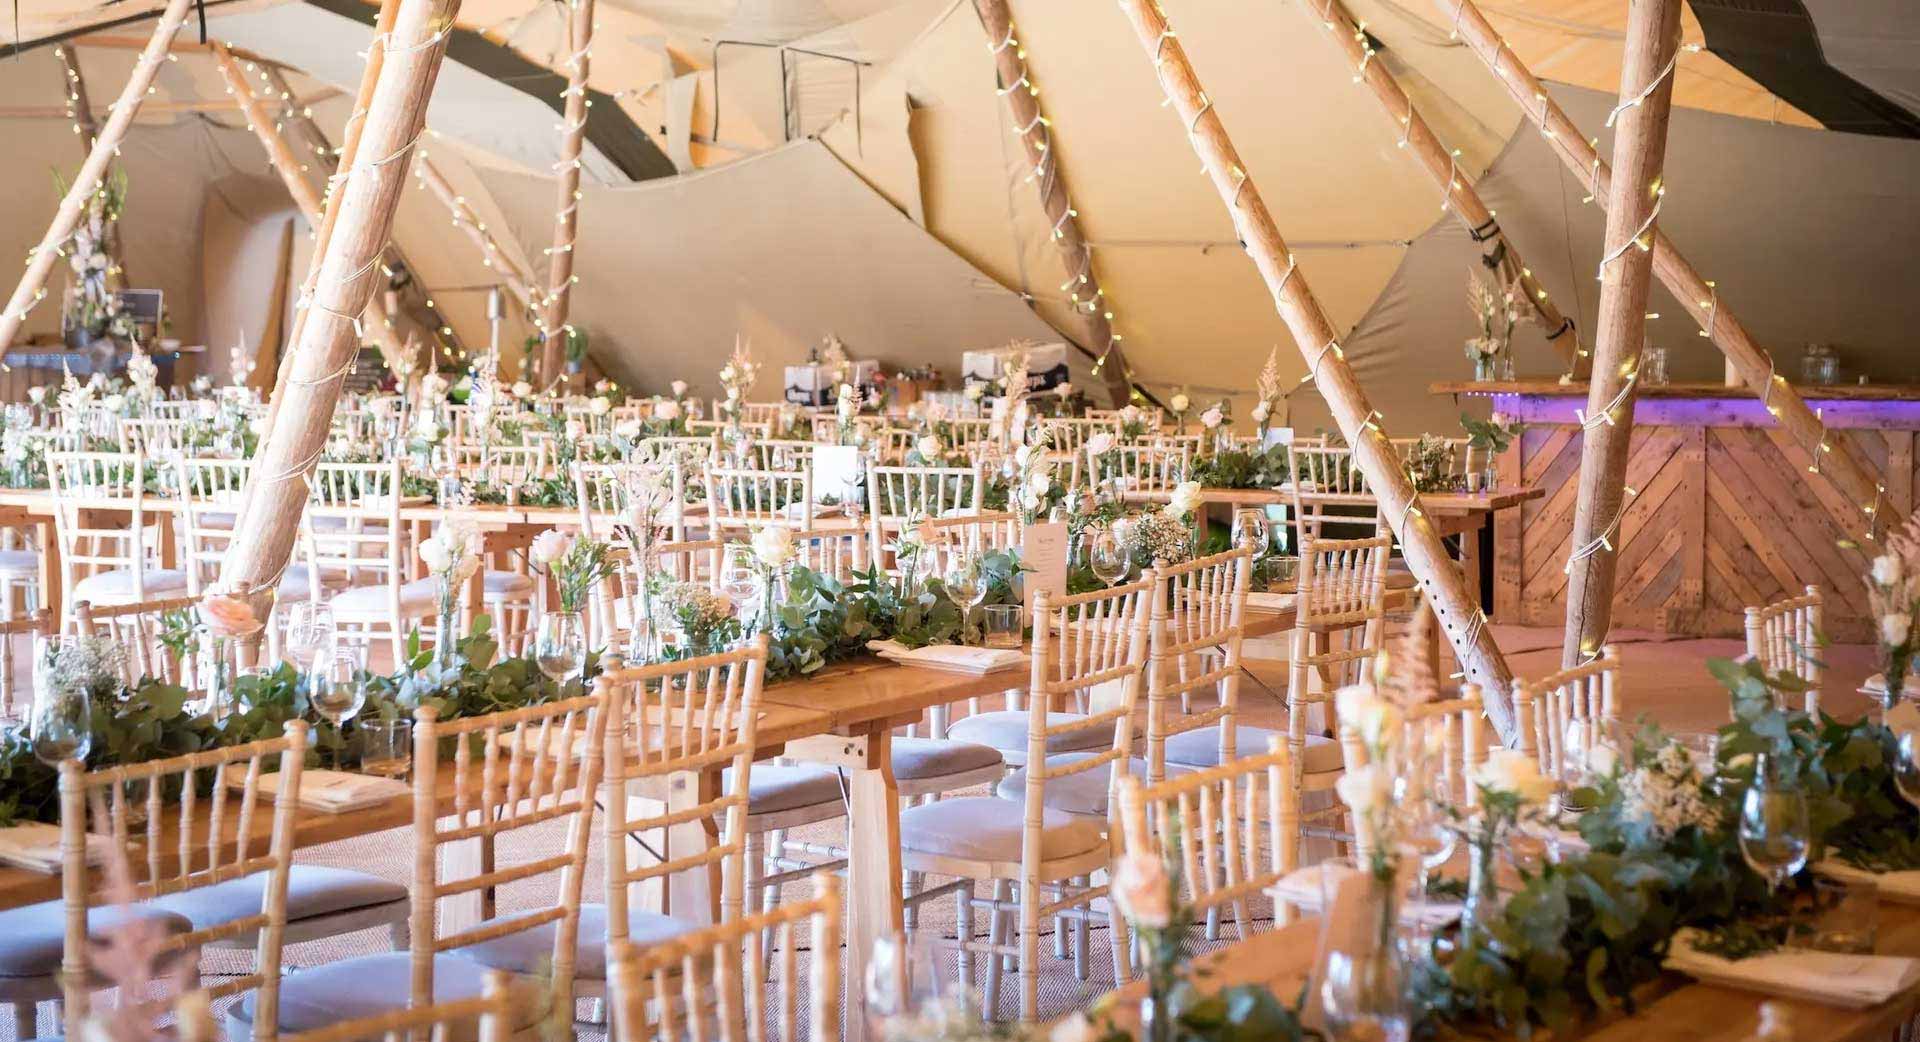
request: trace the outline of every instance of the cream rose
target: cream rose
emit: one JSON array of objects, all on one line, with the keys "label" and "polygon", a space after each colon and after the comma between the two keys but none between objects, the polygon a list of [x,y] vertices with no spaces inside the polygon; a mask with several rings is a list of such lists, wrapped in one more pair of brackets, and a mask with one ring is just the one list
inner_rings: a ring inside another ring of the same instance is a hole
[{"label": "cream rose", "polygon": [[46,388],[43,386],[35,386],[28,389],[28,395],[31,403],[37,406],[43,403],[46,395]]},{"label": "cream rose", "polygon": [[1537,763],[1532,757],[1513,749],[1495,748],[1488,752],[1487,758],[1475,772],[1473,778],[1474,782],[1483,789],[1492,792],[1511,792],[1527,803],[1540,803],[1550,796],[1554,787],[1553,781],[1541,774]]},{"label": "cream rose", "polygon": [[595,397],[590,400],[588,407],[590,414],[596,417],[605,416],[611,411],[612,405],[611,401],[604,397]]},{"label": "cream rose", "polygon": [[676,398],[684,397],[688,389],[688,384],[682,380],[675,380],[670,383],[670,392]]},{"label": "cream rose", "polygon": [[1225,417],[1223,411],[1217,406],[1207,408],[1202,414],[1200,420],[1203,426],[1209,429],[1217,429],[1224,421]]},{"label": "cream rose", "polygon": [[640,438],[643,432],[642,424],[638,420],[628,419],[615,426],[614,431],[615,435],[627,441],[634,441]]},{"label": "cream rose", "polygon": [[1112,880],[1112,895],[1123,914],[1136,927],[1148,929],[1165,929],[1171,924],[1173,911],[1172,884],[1163,861],[1156,854],[1131,852],[1121,858]]},{"label": "cream rose", "polygon": [[919,439],[916,447],[919,454],[923,459],[931,460],[940,457],[942,449],[939,439],[930,435]]},{"label": "cream rose", "polygon": [[1101,1042],[1105,1034],[1093,1024],[1083,1011],[1077,1010],[1058,1021],[1049,1030],[1046,1042]]},{"label": "cream rose", "polygon": [[1184,413],[1190,408],[1191,404],[1189,397],[1185,394],[1175,394],[1169,401],[1169,407],[1177,413]]},{"label": "cream rose", "polygon": [[550,529],[539,534],[533,541],[529,549],[529,557],[533,563],[543,568],[549,568],[557,561],[563,558],[571,548],[572,540],[564,533],[556,529]]},{"label": "cream rose", "polygon": [[663,401],[655,404],[652,413],[654,419],[664,421],[670,421],[678,419],[681,415],[681,405],[676,401]]},{"label": "cream rose", "polygon": [[1887,554],[1875,558],[1872,564],[1872,579],[1878,585],[1884,587],[1892,587],[1900,583],[1904,576],[1904,568],[1902,560],[1897,555]]},{"label": "cream rose", "polygon": [[974,382],[967,385],[964,391],[964,397],[971,401],[979,401],[984,395],[985,389],[985,385],[978,382]]},{"label": "cream rose", "polygon": [[199,607],[199,612],[210,633],[217,638],[237,638],[250,635],[260,630],[262,625],[246,602],[236,597],[216,594],[205,597]]},{"label": "cream rose", "polygon": [[1115,438],[1110,434],[1102,432],[1093,435],[1087,439],[1084,447],[1088,457],[1097,458],[1103,456],[1112,450],[1115,445]]},{"label": "cream rose", "polygon": [[1250,414],[1251,419],[1256,423],[1264,423],[1268,418],[1271,411],[1269,403],[1265,401],[1261,401],[1254,406]]},{"label": "cream rose", "polygon": [[525,398],[531,396],[533,390],[530,384],[525,381],[517,381],[512,385],[511,390],[512,395],[516,398]]},{"label": "cream rose", "polygon": [[1184,481],[1177,485],[1170,495],[1169,512],[1184,517],[1191,516],[1201,505],[1201,487],[1197,481]]},{"label": "cream rose", "polygon": [[1342,725],[1353,730],[1371,748],[1378,749],[1392,740],[1401,720],[1401,715],[1397,707],[1382,697],[1374,690],[1363,685],[1351,685],[1338,689],[1335,698],[1337,715]]},{"label": "cream rose", "polygon": [[1881,643],[1887,646],[1898,646],[1907,642],[1911,631],[1911,617],[1903,613],[1893,613],[1881,617],[1879,624]]},{"label": "cream rose", "polygon": [[786,527],[779,525],[767,525],[754,534],[751,541],[754,554],[761,563],[771,569],[778,569],[788,564],[797,556],[798,550],[792,539],[792,534]]},{"label": "cream rose", "polygon": [[1073,385],[1069,382],[1063,382],[1055,388],[1056,395],[1062,399],[1070,397],[1073,391]]}]

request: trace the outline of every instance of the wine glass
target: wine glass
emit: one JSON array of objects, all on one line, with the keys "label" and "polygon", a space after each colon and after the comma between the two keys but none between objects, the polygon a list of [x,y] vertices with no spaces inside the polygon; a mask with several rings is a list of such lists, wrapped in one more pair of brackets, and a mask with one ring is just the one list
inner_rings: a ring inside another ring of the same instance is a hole
[{"label": "wine glass", "polygon": [[33,697],[28,726],[34,754],[43,763],[52,768],[67,759],[85,759],[91,748],[91,705],[87,689],[83,684],[60,682],[56,676],[59,656],[72,645],[72,638],[60,635],[45,635],[36,638],[32,673]]},{"label": "wine glass", "polygon": [[748,608],[758,597],[759,587],[751,549],[745,546],[734,545],[727,548],[717,580],[720,591],[733,603],[736,615],[744,621],[748,618]]},{"label": "wine glass", "polygon": [[1266,556],[1270,547],[1271,527],[1264,510],[1257,508],[1244,508],[1234,511],[1231,530],[1232,546],[1237,547],[1251,543],[1254,549],[1254,558],[1256,562]]},{"label": "wine glass", "polygon": [[578,674],[585,683],[586,637],[582,625],[583,621],[579,613],[547,612],[541,619],[535,639],[534,655],[539,669],[551,680],[558,684]]},{"label": "wine glass", "polygon": [[1916,807],[1920,809],[1920,732],[1909,731],[1898,736],[1893,774],[1896,786],[1901,796]]},{"label": "wine glass", "polygon": [[1370,871],[1348,860],[1336,859],[1324,863],[1320,874],[1322,923],[1319,955],[1315,977],[1328,1038],[1341,1042],[1364,1039],[1403,1042],[1410,1038],[1413,1020],[1398,929],[1390,921],[1381,929],[1383,892]]},{"label": "wine glass", "polygon": [[[315,711],[338,730],[364,707],[367,697],[367,686],[360,655],[355,649],[339,647],[330,654],[316,658],[307,672],[308,701]],[[339,753],[336,749],[336,768],[339,764]]]},{"label": "wine glass", "polygon": [[310,669],[318,657],[332,652],[336,633],[334,621],[330,606],[308,602],[292,604],[285,634],[286,656],[303,672]]},{"label": "wine glass", "polygon": [[1767,880],[1771,893],[1806,865],[1810,845],[1809,811],[1805,795],[1793,782],[1776,779],[1771,755],[1763,753],[1756,757],[1753,781],[1742,799],[1738,830],[1740,849],[1749,866]]},{"label": "wine glass", "polygon": [[1095,531],[1091,538],[1089,548],[1089,563],[1096,577],[1105,585],[1112,586],[1124,580],[1130,571],[1132,563],[1122,538],[1111,526]]},{"label": "wine glass", "polygon": [[987,583],[978,555],[968,550],[956,548],[949,556],[948,569],[944,578],[945,594],[961,613],[960,644],[967,644],[972,608],[985,600]]},{"label": "wine glass", "polygon": [[889,933],[876,938],[870,950],[862,984],[866,1017],[872,1037],[886,1037],[895,1033],[883,1030],[887,1024],[914,1017],[917,1030],[898,1033],[908,1036],[940,1037],[947,1022],[966,1017],[968,1001],[964,982],[956,981],[950,986],[943,981],[933,942],[924,936]]}]

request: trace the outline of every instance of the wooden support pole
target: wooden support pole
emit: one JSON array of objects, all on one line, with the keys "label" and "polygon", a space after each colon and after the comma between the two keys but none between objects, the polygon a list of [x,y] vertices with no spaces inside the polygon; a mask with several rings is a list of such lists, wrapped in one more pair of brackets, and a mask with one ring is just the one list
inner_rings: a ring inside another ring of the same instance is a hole
[{"label": "wooden support pole", "polygon": [[1154,0],[1121,0],[1121,4],[1156,69],[1160,83],[1181,119],[1209,177],[1233,217],[1240,238],[1261,273],[1309,369],[1378,501],[1381,513],[1398,538],[1407,562],[1465,670],[1464,681],[1482,686],[1489,715],[1505,740],[1517,738],[1510,696],[1511,675],[1463,573],[1447,555],[1439,533],[1423,509],[1407,471],[1343,356],[1335,329],[1297,268],[1288,248],[1165,17]]},{"label": "wooden support pole", "polygon": [[[215,41],[211,48],[218,68],[227,85],[228,93],[233,94],[250,130],[254,132],[309,226],[318,228],[323,219],[324,203],[318,190],[307,177],[297,156],[281,131],[278,120],[269,112],[251,88],[239,62],[225,46]],[[387,314],[379,295],[374,294],[361,312],[361,333],[377,345],[390,366],[396,366],[406,354],[391,316]]]},{"label": "wooden support pole", "polygon": [[87,157],[68,190],[40,243],[32,250],[24,272],[0,318],[0,352],[12,344],[29,312],[46,297],[45,283],[64,245],[84,210],[89,197],[98,189],[117,150],[153,81],[190,6],[192,0],[169,0],[148,42]]},{"label": "wooden support pole", "polygon": [[1563,661],[1569,667],[1598,655],[1609,633],[1621,524],[1627,505],[1625,486],[1638,374],[1644,343],[1652,261],[1650,232],[1655,228],[1660,208],[1675,59],[1679,48],[1681,0],[1633,0],[1629,7],[1614,150],[1614,166],[1600,274],[1601,287],[1593,368],[1585,417],[1576,508],[1572,524]]},{"label": "wooden support pole", "polygon": [[565,94],[553,244],[550,250],[549,287],[541,322],[542,344],[541,381],[549,386],[565,377],[563,350],[569,327],[570,289],[574,279],[574,249],[577,235],[580,173],[587,123],[590,56],[593,32],[594,0],[568,0],[569,56],[564,64],[570,75]]},{"label": "wooden support pole", "polygon": [[1580,347],[1578,333],[1572,320],[1562,314],[1527,266],[1479,195],[1467,172],[1457,166],[1458,152],[1445,147],[1371,45],[1370,39],[1339,0],[1299,0],[1306,11],[1326,28],[1331,38],[1354,67],[1356,80],[1365,84],[1399,132],[1399,144],[1433,180],[1442,193],[1442,209],[1452,212],[1477,243],[1485,243],[1497,260],[1505,283],[1518,279],[1548,338],[1557,348],[1574,379],[1586,379],[1591,355]]},{"label": "wooden support pole", "polygon": [[[1877,476],[1847,438],[1830,438],[1826,426],[1777,370],[1773,360],[1717,294],[1717,287],[1697,272],[1658,226],[1651,231],[1653,272],[1701,328],[1701,335],[1717,345],[1748,387],[1813,460],[1808,471],[1824,476],[1863,512],[1863,535],[1869,544],[1878,540],[1885,525],[1901,521]],[[1488,66],[1566,165],[1586,187],[1592,199],[1605,203],[1609,197],[1611,170],[1593,146],[1495,30],[1471,0],[1433,0],[1456,34]]]},{"label": "wooden support pole", "polygon": [[67,98],[66,115],[72,119],[75,132],[82,142],[82,151],[90,154],[99,134],[99,127],[92,111],[84,80],[80,70],[77,53],[70,44],[64,42],[55,45],[55,52],[63,67],[65,93]]},{"label": "wooden support pole", "polygon": [[1062,287],[1086,324],[1086,348],[1095,358],[1094,372],[1103,377],[1113,408],[1122,408],[1131,401],[1133,388],[1124,354],[1112,327],[1112,314],[1094,270],[1092,252],[1079,228],[1048,124],[1038,102],[1039,89],[1026,65],[1024,45],[1016,38],[1008,0],[974,0],[974,6],[985,30],[996,65],[1000,93],[1006,100],[1014,128],[1021,142],[1052,233],[1069,279]]},{"label": "wooden support pole", "polygon": [[223,587],[272,591],[285,568],[307,497],[307,476],[320,458],[346,374],[359,344],[352,325],[380,285],[379,256],[388,239],[404,185],[408,158],[423,130],[426,110],[460,0],[401,0],[390,35],[374,46],[387,54],[363,122],[356,159],[344,166],[329,206],[338,212],[299,339],[290,344],[275,405],[278,416],[261,440],[221,577]]},{"label": "wooden support pole", "polygon": [[485,224],[462,196],[458,195],[422,150],[414,165],[414,172],[422,188],[430,189],[451,211],[453,225],[461,229],[480,250],[483,265],[499,272],[506,287],[529,313],[536,309],[537,303],[535,284],[532,277],[512,256],[502,249]]}]

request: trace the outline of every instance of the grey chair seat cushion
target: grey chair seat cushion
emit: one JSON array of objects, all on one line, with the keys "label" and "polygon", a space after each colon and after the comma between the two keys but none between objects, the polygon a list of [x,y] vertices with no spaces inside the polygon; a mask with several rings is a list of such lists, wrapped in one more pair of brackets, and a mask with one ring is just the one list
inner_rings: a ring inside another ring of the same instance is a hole
[{"label": "grey chair seat cushion", "polygon": [[[829,803],[839,804],[843,800],[839,778],[833,770],[816,766],[755,763],[750,770],[749,802],[748,811],[750,815],[771,814]],[[724,773],[723,785],[731,785],[731,769]]]},{"label": "grey chair seat cushion", "polygon": [[[136,597],[135,572],[129,568],[98,572],[77,581],[71,595],[74,601],[104,604],[131,601]],[[145,596],[149,599],[177,594],[186,589],[188,584],[185,572],[179,569],[146,568],[140,576]]]},{"label": "grey chair seat cushion", "polygon": [[[287,974],[280,983],[280,1033],[303,1031],[406,1008],[411,998],[411,952],[397,951],[354,957]],[[487,966],[443,954],[434,956],[432,1002],[439,1003],[481,996]],[[535,981],[515,979],[511,1004],[516,1029],[532,1025],[545,1013],[546,999]],[[229,1038],[250,1037],[257,994],[251,991],[229,1011]]]},{"label": "grey chair seat cushion", "polygon": [[[995,797],[960,797],[904,809],[899,819],[902,850],[968,859],[1011,862],[1020,860],[1025,810],[1021,804]],[[1046,860],[1065,859],[1100,848],[1105,842],[1104,830],[1097,824],[1049,807],[1041,815],[1041,857]]]},{"label": "grey chair seat cushion", "polygon": [[[948,729],[948,738],[989,746],[998,750],[1024,753],[1028,748],[1029,713],[1023,710],[989,712],[967,716],[953,723]],[[1047,752],[1051,753],[1110,748],[1114,742],[1112,728],[1090,728],[1051,736],[1047,741]],[[1077,714],[1053,712],[1047,714],[1048,727],[1064,725],[1085,718]]]},{"label": "grey chair seat cushion", "polygon": [[[1192,768],[1210,768],[1220,765],[1220,732],[1218,724],[1181,733],[1168,739],[1165,744],[1165,759],[1168,764]],[[1343,753],[1337,741],[1324,736],[1308,734],[1305,739],[1300,768],[1304,773],[1318,773],[1343,770]],[[1269,748],[1269,738],[1284,733],[1274,730],[1243,725],[1236,728],[1234,749],[1236,757],[1265,753]]]},{"label": "grey chair seat cushion", "polygon": [[[337,615],[344,613],[360,616],[385,614],[390,603],[388,587],[383,583],[348,588],[334,595],[330,603]],[[435,610],[437,599],[437,579],[426,577],[403,584],[399,591],[401,613],[409,617],[430,614]]]},{"label": "grey chair seat cushion", "polygon": [[995,748],[977,743],[947,739],[895,737],[891,742],[892,764],[896,779],[902,781],[916,781],[976,771],[1004,763],[1003,755]]},{"label": "grey chair seat cushion", "polygon": [[487,596],[531,596],[535,589],[535,580],[529,576],[510,571],[489,569],[483,573],[483,594]]},{"label": "grey chair seat cushion", "polygon": [[[1078,815],[1105,817],[1108,811],[1112,763],[1104,764],[1063,777],[1047,779],[1043,792],[1043,802],[1046,807]],[[1008,775],[997,784],[994,794],[999,798],[1023,804],[1027,796],[1028,769],[1023,767]],[[1049,756],[1046,761],[1050,768],[1069,766],[1096,757],[1098,753],[1080,752]],[[1147,760],[1134,756],[1127,761],[1130,773],[1144,783],[1147,777]],[[1168,776],[1190,772],[1191,768],[1168,766]]]},{"label": "grey chair seat cushion", "polygon": [[[557,923],[548,923],[449,952],[451,956],[487,967],[525,975],[541,975],[550,966]],[[576,976],[581,979],[606,980],[607,908],[604,904],[582,904],[576,946]],[[628,911],[628,941],[639,948],[651,947],[698,929],[698,925],[678,920],[666,915],[642,910]],[[489,921],[496,922],[522,919],[533,913],[520,913]]]},{"label": "grey chair seat cushion", "polygon": [[[361,908],[406,901],[409,895],[405,885],[365,873],[326,866],[294,865],[289,873],[287,906],[289,923]],[[197,931],[259,914],[267,876],[262,873],[159,898],[153,904],[186,917]]]},{"label": "grey chair seat cushion", "polygon": [[[64,902],[55,900],[0,911],[0,977],[42,977],[59,971],[64,951]],[[113,927],[130,919],[120,908],[108,906],[89,909],[88,916],[90,938],[104,941]],[[184,933],[192,928],[187,918],[171,911],[144,905],[131,910],[131,920],[154,920],[171,933]]]},{"label": "grey chair seat cushion", "polygon": [[0,575],[37,578],[43,557],[39,552],[30,550],[0,550]]}]

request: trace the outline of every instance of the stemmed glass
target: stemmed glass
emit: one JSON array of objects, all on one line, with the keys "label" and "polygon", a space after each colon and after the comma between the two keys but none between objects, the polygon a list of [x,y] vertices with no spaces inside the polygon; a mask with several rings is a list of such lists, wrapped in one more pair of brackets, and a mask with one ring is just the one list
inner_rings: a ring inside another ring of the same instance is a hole
[{"label": "stemmed glass", "polygon": [[1920,732],[1909,732],[1898,736],[1893,774],[1896,787],[1902,797],[1915,807],[1920,809]]},{"label": "stemmed glass", "polygon": [[979,556],[971,551],[957,547],[950,553],[944,583],[946,595],[961,613],[960,644],[967,645],[972,609],[985,599],[987,584]]},{"label": "stemmed glass", "polygon": [[731,545],[726,550],[718,580],[719,589],[735,607],[735,616],[741,619],[743,632],[747,630],[748,609],[758,598],[760,585],[757,579],[751,549],[741,545]]},{"label": "stemmed glass", "polygon": [[919,1030],[906,1033],[938,1038],[949,1021],[966,1018],[971,1001],[964,982],[956,980],[950,984],[942,980],[934,943],[922,935],[907,936],[900,933],[889,933],[876,938],[870,951],[862,984],[866,1018],[873,1036],[886,1037],[885,1025],[913,1017]]},{"label": "stemmed glass", "polygon": [[84,685],[56,682],[54,675],[58,658],[72,643],[70,636],[50,635],[36,637],[32,675],[33,699],[28,726],[34,754],[44,764],[53,768],[66,759],[85,759],[91,748],[91,704],[88,692]]},{"label": "stemmed glass", "polygon": [[310,669],[318,658],[332,653],[336,633],[334,621],[330,606],[308,602],[292,604],[285,634],[286,656],[303,672]]},{"label": "stemmed glass", "polygon": [[541,619],[535,638],[534,654],[537,665],[541,672],[557,684],[563,684],[569,677],[578,676],[585,682],[586,638],[579,613],[547,612]]},{"label": "stemmed glass", "polygon": [[1132,563],[1123,540],[1113,527],[1105,527],[1093,533],[1089,546],[1089,564],[1096,577],[1105,585],[1110,587],[1124,580],[1130,571]]},{"label": "stemmed glass", "polygon": [[[367,699],[367,683],[359,652],[352,648],[338,647],[331,654],[317,657],[307,671],[308,701],[317,713],[332,724],[337,731],[363,708]],[[336,747],[335,766],[340,764],[340,749]]]},{"label": "stemmed glass", "polygon": [[1804,792],[1791,782],[1776,779],[1771,755],[1763,753],[1756,756],[1753,780],[1742,801],[1738,829],[1738,837],[1742,855],[1752,869],[1766,879],[1771,893],[1805,866],[1810,846],[1810,829],[1808,805]]},{"label": "stemmed glass", "polygon": [[1256,564],[1266,556],[1270,549],[1271,527],[1264,510],[1257,508],[1244,508],[1234,511],[1231,531],[1232,545],[1237,548],[1250,542],[1254,548],[1254,560]]}]

